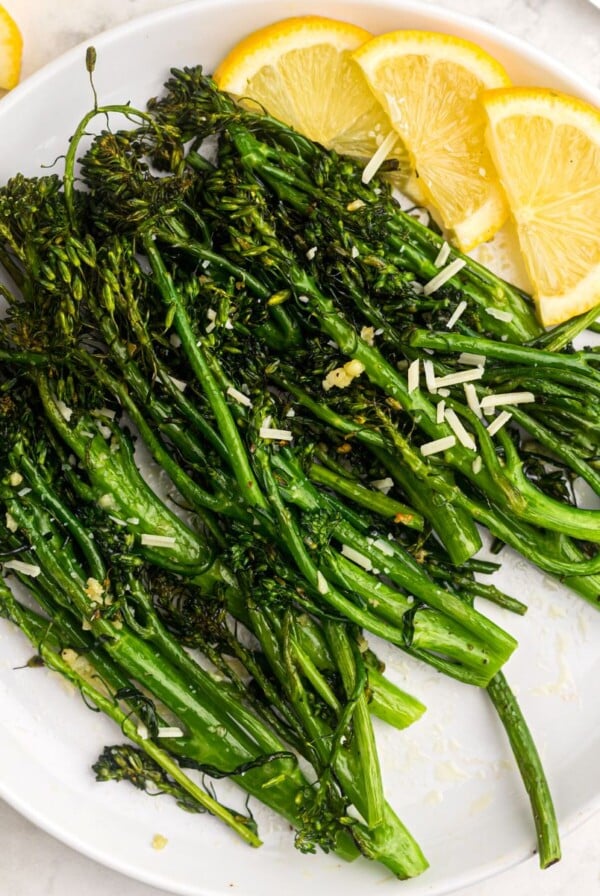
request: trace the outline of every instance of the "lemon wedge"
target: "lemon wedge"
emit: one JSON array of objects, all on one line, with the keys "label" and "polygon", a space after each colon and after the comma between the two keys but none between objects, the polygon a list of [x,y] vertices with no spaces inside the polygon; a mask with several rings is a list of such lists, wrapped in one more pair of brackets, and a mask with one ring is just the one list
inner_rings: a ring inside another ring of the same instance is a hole
[{"label": "lemon wedge", "polygon": [[542,323],[552,326],[588,310],[600,303],[600,111],[578,99],[543,88],[513,88],[486,92],[481,99],[489,121],[487,137],[489,148],[502,181],[516,225],[518,239]]},{"label": "lemon wedge", "polygon": [[219,88],[246,102],[250,100],[303,135],[337,152],[368,160],[372,158],[385,141],[390,150],[383,155],[397,158],[400,140],[388,139],[393,130],[388,118],[372,93],[359,67],[352,59],[352,52],[372,36],[368,31],[352,24],[317,16],[304,16],[283,20],[256,31],[237,44],[220,64],[213,76]]},{"label": "lemon wedge", "polygon": [[23,43],[20,31],[16,23],[4,7],[0,5],[0,89],[9,90],[16,86],[19,80],[22,58],[22,51]]},{"label": "lemon wedge", "polygon": [[508,218],[508,207],[484,139],[486,119],[480,100],[483,89],[508,86],[510,81],[503,67],[477,45],[452,35],[422,31],[397,31],[376,37],[360,46],[353,55],[407,150],[425,201],[444,228],[463,251],[467,251],[490,238]]}]

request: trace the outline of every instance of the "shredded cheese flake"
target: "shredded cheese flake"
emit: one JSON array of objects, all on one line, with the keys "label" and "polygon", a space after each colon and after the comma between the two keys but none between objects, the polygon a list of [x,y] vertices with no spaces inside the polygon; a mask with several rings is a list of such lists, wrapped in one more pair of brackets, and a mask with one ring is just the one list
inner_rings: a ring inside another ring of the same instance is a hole
[{"label": "shredded cheese flake", "polygon": [[468,406],[473,413],[480,419],[483,417],[482,412],[475,387],[472,383],[464,383],[463,385]]},{"label": "shredded cheese flake", "polygon": [[315,257],[318,251],[316,246],[312,246],[306,253],[306,256],[307,260],[312,261]]},{"label": "shredded cheese flake", "polygon": [[426,386],[430,394],[435,394],[437,390],[435,372],[434,366],[432,361],[427,359],[423,361],[423,366],[425,377]]},{"label": "shredded cheese flake", "polygon": [[476,367],[450,374],[436,379],[436,386],[438,390],[442,387],[446,387],[480,379],[484,373],[484,367]]},{"label": "shredded cheese flake", "polygon": [[365,167],[361,177],[363,184],[369,184],[389,154],[395,146],[398,138],[396,132],[391,131],[382,141],[378,148]]},{"label": "shredded cheese flake", "polygon": [[27,576],[34,578],[38,577],[41,573],[41,568],[37,565],[28,563],[15,559],[11,559],[6,561],[5,561],[3,565],[5,569],[13,570]]},{"label": "shredded cheese flake", "polygon": [[329,590],[329,586],[327,581],[324,575],[319,571],[317,573],[317,588],[320,594],[327,594]]},{"label": "shredded cheese flake", "polygon": [[7,529],[11,532],[16,532],[18,528],[18,525],[16,521],[8,511],[5,515],[6,525]]},{"label": "shredded cheese flake", "polygon": [[232,386],[228,386],[226,395],[228,395],[240,404],[247,407],[252,407],[252,403],[249,397],[242,392],[238,390]]},{"label": "shredded cheese flake", "polygon": [[393,486],[394,484],[393,480],[389,477],[384,477],[386,478],[371,481],[370,485],[375,489],[387,495]]},{"label": "shredded cheese flake", "polygon": [[418,358],[409,364],[407,376],[408,388],[409,394],[415,391],[419,388],[420,372],[420,362]]},{"label": "shredded cheese flake", "polygon": [[259,431],[259,436],[264,439],[270,439],[282,441],[292,441],[293,435],[291,431],[287,430],[262,426]]},{"label": "shredded cheese flake", "polygon": [[420,449],[422,456],[428,456],[440,453],[453,447],[456,445],[456,438],[453,434],[421,445]]},{"label": "shredded cheese flake", "polygon": [[481,471],[482,467],[482,458],[478,455],[474,460],[472,464],[472,472],[476,475]]},{"label": "shredded cheese flake", "polygon": [[511,322],[513,319],[513,315],[511,312],[505,311],[501,309],[497,309],[492,307],[488,307],[484,310],[492,317],[500,321],[507,322]]},{"label": "shredded cheese flake", "polygon": [[535,397],[533,393],[526,391],[521,392],[499,393],[486,396],[481,400],[481,405],[482,409],[494,408],[505,405],[514,405],[526,403],[531,403],[535,401]]},{"label": "shredded cheese flake", "polygon": [[466,448],[470,450],[476,450],[476,445],[474,440],[470,434],[465,428],[460,419],[454,410],[448,407],[445,411],[445,420],[453,431],[460,443]]},{"label": "shredded cheese flake", "polygon": [[174,377],[169,375],[169,378],[172,383],[179,391],[183,393],[187,387],[187,383]]},{"label": "shredded cheese flake", "polygon": [[368,571],[371,571],[373,567],[370,559],[348,545],[343,544],[341,550],[342,554],[357,565]]},{"label": "shredded cheese flake", "polygon": [[486,356],[467,352],[462,352],[457,359],[457,363],[462,365],[479,367],[484,366],[487,360]]},{"label": "shredded cheese flake", "polygon": [[507,411],[503,411],[488,425],[487,432],[490,437],[494,436],[511,418],[512,414]]},{"label": "shredded cheese flake", "polygon": [[436,410],[436,423],[441,425],[444,421],[446,401],[443,398],[437,405]]},{"label": "shredded cheese flake", "polygon": [[445,265],[450,255],[451,249],[450,245],[445,241],[444,241],[433,263],[435,267],[441,267]]},{"label": "shredded cheese flake", "polygon": [[387,556],[394,556],[394,550],[390,543],[383,539],[379,538],[373,542],[373,546],[379,550]]},{"label": "shredded cheese flake", "polygon": [[142,534],[140,539],[142,546],[155,547],[163,547],[167,548],[176,546],[176,537],[153,534]]},{"label": "shredded cheese flake", "polygon": [[463,299],[457,306],[450,318],[448,320],[446,324],[446,329],[452,329],[458,321],[464,312],[467,308],[467,302]]},{"label": "shredded cheese flake", "polygon": [[423,294],[426,296],[433,294],[450,280],[465,266],[466,262],[464,259],[457,258],[444,268],[429,281],[424,285]]},{"label": "shredded cheese flake", "polygon": [[183,732],[181,728],[174,726],[164,726],[158,728],[157,735],[158,738],[175,738],[183,736]]}]

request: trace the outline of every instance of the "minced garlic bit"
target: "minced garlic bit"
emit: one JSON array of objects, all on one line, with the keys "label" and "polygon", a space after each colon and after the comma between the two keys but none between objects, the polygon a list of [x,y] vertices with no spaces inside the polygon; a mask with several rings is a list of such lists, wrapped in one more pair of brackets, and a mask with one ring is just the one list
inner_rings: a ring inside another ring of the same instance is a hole
[{"label": "minced garlic bit", "polygon": [[444,268],[429,281],[424,286],[423,292],[425,296],[429,296],[439,289],[455,276],[467,263],[464,259],[457,258]]},{"label": "minced garlic bit", "polygon": [[316,246],[312,246],[306,253],[306,256],[307,260],[312,261],[315,257],[318,251]]},{"label": "minced garlic bit", "polygon": [[456,438],[453,434],[421,445],[420,449],[422,456],[428,456],[440,453],[453,447],[456,445]]},{"label": "minced garlic bit", "polygon": [[5,515],[6,525],[7,529],[11,532],[16,532],[18,528],[18,525],[16,521],[8,511]]},{"label": "minced garlic bit", "polygon": [[355,359],[351,359],[342,366],[329,372],[322,382],[322,386],[325,391],[329,391],[332,387],[341,388],[347,388],[355,378],[361,375],[364,371],[364,365],[359,361]]},{"label": "minced garlic bit", "polygon": [[96,579],[91,577],[87,579],[85,593],[91,600],[98,603],[102,602],[103,595],[105,590],[102,584]]},{"label": "minced garlic bit", "polygon": [[361,199],[357,199],[347,204],[347,211],[353,212],[365,206],[365,202]]},{"label": "minced garlic bit", "polygon": [[370,346],[374,346],[374,342],[375,334],[374,327],[370,326],[363,326],[360,333],[360,337]]},{"label": "minced garlic bit", "polygon": [[60,413],[67,423],[70,422],[71,418],[73,414],[73,410],[66,405],[62,400],[57,400],[56,405]]},{"label": "minced garlic bit", "polygon": [[152,839],[151,844],[152,848],[158,851],[162,850],[166,847],[168,843],[168,839],[164,836],[160,834],[155,834]]},{"label": "minced garlic bit", "polygon": [[108,493],[101,496],[98,500],[98,506],[102,509],[109,509],[113,507],[115,503],[114,498],[111,494]]},{"label": "minced garlic bit", "polygon": [[16,488],[21,485],[23,481],[23,476],[17,471],[15,471],[10,474],[8,479],[10,486]]},{"label": "minced garlic bit", "polygon": [[481,471],[482,467],[482,458],[479,454],[474,460],[472,464],[472,472],[476,475]]},{"label": "minced garlic bit", "polygon": [[441,267],[445,265],[450,255],[451,249],[450,245],[445,241],[444,241],[433,263],[435,267]]}]

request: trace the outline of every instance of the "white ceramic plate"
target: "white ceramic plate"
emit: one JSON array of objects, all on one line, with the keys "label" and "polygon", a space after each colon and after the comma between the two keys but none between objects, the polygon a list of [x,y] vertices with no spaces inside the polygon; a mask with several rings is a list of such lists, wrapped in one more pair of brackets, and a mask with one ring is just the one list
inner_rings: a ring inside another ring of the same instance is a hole
[{"label": "white ceramic plate", "polygon": [[[152,800],[124,785],[97,785],[89,768],[103,745],[120,741],[120,734],[45,670],[15,669],[32,654],[19,633],[3,622],[0,626],[0,794],[39,826],[95,859],[139,879],[177,893],[207,896],[232,892],[245,896],[299,896],[307,890],[358,896],[376,886],[383,892],[396,887],[387,872],[364,861],[345,866],[332,856],[303,857],[294,851],[289,829],[265,810],[255,809],[266,845],[257,852],[243,845],[211,818],[187,815],[162,798]],[[449,681],[395,652],[385,651],[390,674],[429,705],[425,719],[405,733],[378,729],[386,785],[390,800],[422,844],[431,862],[430,872],[400,887],[407,896],[443,894],[499,871],[529,855],[535,846],[528,806],[501,730],[482,692]],[[538,741],[553,788],[563,833],[590,815],[600,803],[600,703],[598,699],[600,615],[507,550],[500,584],[531,605],[525,620],[494,613],[519,639],[521,647],[506,669]],[[208,72],[242,35],[279,17],[323,11],[322,0],[213,0],[177,6],[104,34],[94,42],[99,55],[95,81],[101,103],[132,101],[135,106],[160,89],[170,67],[202,63]],[[0,104],[0,183],[18,170],[34,175],[64,152],[69,135],[92,103],[81,46],[26,81]],[[560,66],[529,47],[481,23],[413,2],[369,2],[329,2],[326,13],[380,32],[401,27],[424,28],[455,33],[475,40],[504,62],[516,82],[554,86],[599,103],[598,94]],[[156,832],[168,838],[168,846],[159,853],[150,847]]]}]

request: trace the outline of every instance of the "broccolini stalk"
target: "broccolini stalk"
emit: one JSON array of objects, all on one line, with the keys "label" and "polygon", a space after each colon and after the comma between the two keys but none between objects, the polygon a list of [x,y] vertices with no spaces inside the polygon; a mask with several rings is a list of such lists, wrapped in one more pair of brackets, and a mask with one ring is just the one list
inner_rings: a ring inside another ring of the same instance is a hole
[{"label": "broccolini stalk", "polygon": [[0,612],[17,625],[38,651],[45,665],[57,672],[72,683],[103,712],[119,725],[124,734],[153,760],[165,772],[200,806],[223,821],[250,845],[257,847],[262,843],[252,829],[251,821],[238,814],[234,815],[190,779],[169,755],[150,739],[146,739],[139,734],[138,725],[113,699],[92,683],[88,677],[81,674],[60,655],[46,637],[47,623],[17,602],[4,582],[0,580]]},{"label": "broccolini stalk", "polygon": [[540,758],[521,710],[503,674],[499,672],[489,684],[487,690],[507,734],[532,806],[532,812],[536,828],[540,867],[547,868],[561,859],[561,853],[558,826],[552,799]]}]

